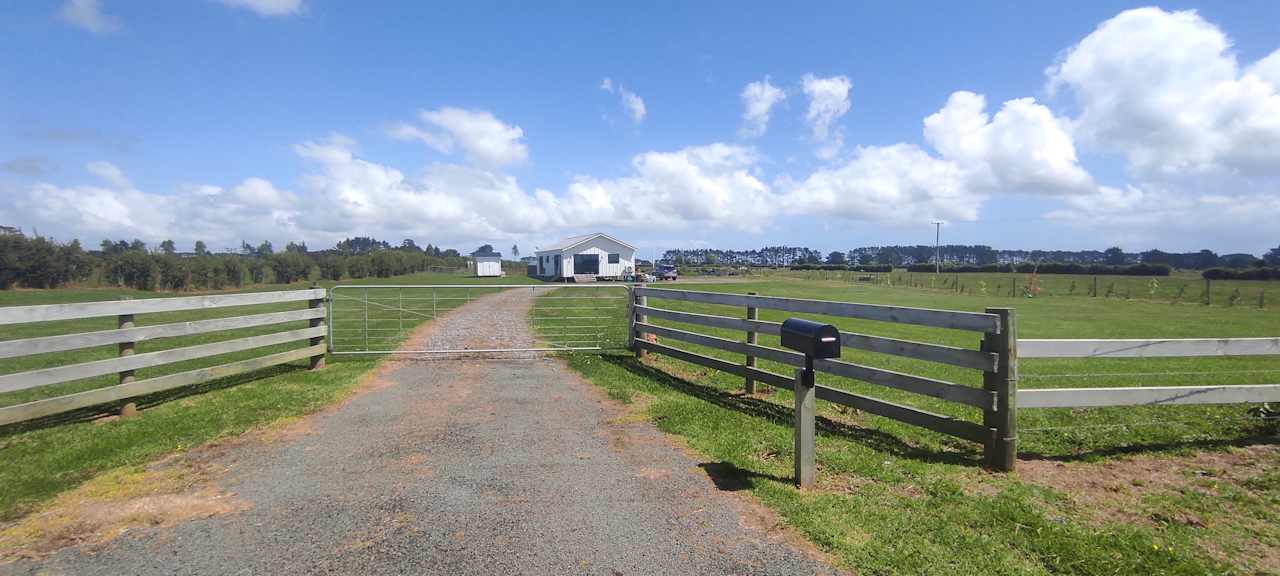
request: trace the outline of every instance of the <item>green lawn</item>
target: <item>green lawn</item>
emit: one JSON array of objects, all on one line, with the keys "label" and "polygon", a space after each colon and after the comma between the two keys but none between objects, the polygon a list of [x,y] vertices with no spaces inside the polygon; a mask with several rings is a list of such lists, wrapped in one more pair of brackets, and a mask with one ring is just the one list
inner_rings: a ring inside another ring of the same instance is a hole
[{"label": "green lawn", "polygon": [[[309,373],[303,361],[140,399],[141,416],[133,419],[90,420],[110,407],[80,412],[32,424],[17,424],[0,430],[0,521],[21,515],[60,492],[104,472],[124,466],[136,465],[219,438],[316,410],[343,397],[374,364],[376,358],[365,356],[329,357],[326,370]],[[122,289],[83,289],[0,291],[0,306],[12,306],[193,295],[198,293],[161,293]],[[118,352],[115,345],[8,359],[0,366],[1,374],[114,357]],[[115,328],[116,319],[110,317],[3,326],[2,340]],[[303,308],[307,302],[138,315],[136,321],[139,326]],[[305,327],[305,321],[138,343],[136,353],[142,353]],[[138,370],[136,377],[140,379],[216,365],[304,346],[304,341]],[[0,407],[116,384],[115,375],[107,375],[0,395]],[[529,278],[483,279],[457,275],[422,273],[391,278],[363,279],[342,284],[461,284],[530,283]],[[254,286],[243,291],[302,289],[308,284]],[[410,317],[404,323],[405,332],[425,319]]]},{"label": "green lawn", "polygon": [[[636,403],[662,429],[682,436],[710,461],[708,469],[722,486],[749,490],[807,536],[860,573],[1155,574],[1267,573],[1278,569],[1272,558],[1280,554],[1280,488],[1275,483],[1276,451],[1264,452],[1261,467],[1239,467],[1235,473],[1206,466],[1187,470],[1185,480],[1146,484],[1141,474],[1127,476],[1111,467],[1127,459],[1180,459],[1208,449],[1234,455],[1242,445],[1275,444],[1276,427],[1249,415],[1247,406],[1021,410],[1019,420],[1024,472],[1005,476],[980,471],[980,446],[820,401],[818,453],[819,489],[803,493],[791,487],[791,395],[783,390],[751,397],[741,396],[742,379],[657,355],[644,363],[625,355],[571,355],[570,363],[615,398]],[[1280,311],[1086,298],[1011,298],[892,288],[853,283],[777,279],[750,283],[696,285],[690,289],[978,311],[987,306],[1015,306],[1022,338],[1094,338],[1280,336]],[[1167,384],[1274,383],[1280,375],[1280,357],[1185,359],[1023,360],[1022,388]],[[845,330],[976,348],[977,333],[827,317]],[[848,349],[846,360],[978,386],[979,372]],[[977,421],[979,411],[942,401],[820,374],[820,383]],[[1056,468],[1055,460],[1077,473],[1123,484],[1079,492],[1057,484],[1044,471]],[[651,306],[742,317],[743,309],[650,298]],[[656,321],[662,324],[741,341],[742,333]],[[670,345],[739,362],[741,356],[671,341]],[[793,369],[761,360],[761,367],[787,375]],[[781,321],[788,313],[760,310],[761,319]],[[777,347],[776,338],[761,336],[761,343]],[[1193,509],[1195,521],[1167,520],[1185,518]]]},{"label": "green lawn", "polygon": [[[1198,273],[1179,271],[1167,277],[1159,277],[1058,274],[1038,274],[1035,281],[1040,297],[1109,298],[1119,300],[1147,300],[1168,303],[1205,303],[1207,293],[1212,307],[1280,308],[1280,283],[1272,281],[1215,280],[1207,283]],[[981,296],[1021,299],[1032,281],[1029,273],[947,273],[937,274],[897,270],[891,273],[866,273],[842,271],[805,271],[769,270],[769,277],[859,283],[863,277],[872,278],[874,283],[906,290],[922,290],[938,292],[961,292]]]}]

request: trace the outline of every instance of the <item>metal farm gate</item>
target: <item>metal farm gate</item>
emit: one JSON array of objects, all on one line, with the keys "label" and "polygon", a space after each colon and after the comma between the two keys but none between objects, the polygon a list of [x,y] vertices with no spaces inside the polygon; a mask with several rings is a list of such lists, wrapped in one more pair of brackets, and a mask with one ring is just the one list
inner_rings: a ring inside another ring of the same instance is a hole
[{"label": "metal farm gate", "polygon": [[329,290],[329,345],[332,354],[466,354],[489,353],[622,350],[628,346],[629,318],[632,299],[630,285],[618,283],[497,285],[338,285]]}]

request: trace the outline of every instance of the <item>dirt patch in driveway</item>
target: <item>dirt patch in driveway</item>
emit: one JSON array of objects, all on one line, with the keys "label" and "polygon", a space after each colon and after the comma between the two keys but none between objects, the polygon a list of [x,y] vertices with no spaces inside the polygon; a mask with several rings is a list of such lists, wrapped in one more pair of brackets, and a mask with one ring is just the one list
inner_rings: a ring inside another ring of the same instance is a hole
[{"label": "dirt patch in driveway", "polygon": [[225,449],[221,443],[185,455],[169,458],[142,468],[121,468],[102,474],[59,496],[40,510],[0,529],[0,563],[23,558],[40,558],[67,546],[77,545],[91,548],[102,545],[127,532],[138,528],[170,526],[186,520],[242,511],[248,508],[248,503],[216,488],[215,481],[226,468],[213,463],[213,455]]}]

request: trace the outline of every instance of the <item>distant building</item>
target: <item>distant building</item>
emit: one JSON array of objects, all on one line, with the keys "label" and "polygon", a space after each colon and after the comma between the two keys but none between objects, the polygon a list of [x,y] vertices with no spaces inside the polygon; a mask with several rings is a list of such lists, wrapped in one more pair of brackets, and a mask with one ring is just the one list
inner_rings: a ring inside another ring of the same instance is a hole
[{"label": "distant building", "polygon": [[23,234],[21,228],[14,227],[8,226],[0,226],[0,236],[22,236]]},{"label": "distant building", "polygon": [[499,277],[503,275],[502,265],[501,264],[502,258],[500,253],[494,252],[481,254],[479,253],[473,254],[473,258],[475,267],[475,275],[478,277]]},{"label": "distant building", "polygon": [[567,238],[536,252],[537,262],[536,276],[547,280],[558,281],[580,279],[622,279],[623,276],[634,272],[634,258],[636,250],[634,246],[602,233],[595,233]]}]

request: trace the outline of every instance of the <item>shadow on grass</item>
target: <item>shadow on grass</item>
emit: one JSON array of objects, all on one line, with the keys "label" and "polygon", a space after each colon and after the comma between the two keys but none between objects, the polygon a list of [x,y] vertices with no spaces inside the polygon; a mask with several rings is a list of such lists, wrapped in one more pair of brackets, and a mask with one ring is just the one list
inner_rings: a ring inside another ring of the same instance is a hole
[{"label": "shadow on grass", "polygon": [[[729,392],[681,378],[642,363],[633,357],[621,355],[603,355],[601,359],[633,374],[682,393],[724,408],[755,417],[766,419],[783,426],[792,426],[794,417],[793,409],[760,399]],[[838,437],[867,446],[873,449],[900,457],[935,463],[966,465],[978,465],[981,461],[980,453],[975,449],[966,448],[963,452],[942,451],[909,444],[897,436],[877,430],[860,427],[818,416],[815,421],[818,432]]]},{"label": "shadow on grass", "polygon": [[1176,453],[1187,451],[1215,451],[1227,448],[1280,444],[1276,423],[1263,422],[1248,434],[1233,438],[1203,439],[1106,447],[1076,452],[1069,454],[1047,454],[1035,452],[1019,451],[1018,456],[1019,460],[1031,461],[1036,460],[1063,462],[1103,460],[1114,457],[1147,454]]},{"label": "shadow on grass", "polygon": [[731,463],[723,461],[719,462],[707,462],[698,465],[708,476],[720,491],[735,491],[748,490],[754,487],[756,479],[761,479],[784,483],[791,483],[795,480],[791,477],[782,477],[741,468]]},{"label": "shadow on grass", "polygon": [[136,404],[139,411],[166,403],[219,390],[230,388],[253,381],[293,372],[309,370],[304,364],[283,364],[264,368],[251,372],[230,376],[138,397],[100,404],[0,427],[0,438],[40,429],[60,426],[108,417],[118,414],[123,405],[131,402]]}]

